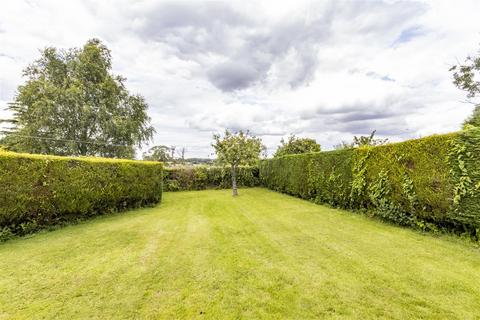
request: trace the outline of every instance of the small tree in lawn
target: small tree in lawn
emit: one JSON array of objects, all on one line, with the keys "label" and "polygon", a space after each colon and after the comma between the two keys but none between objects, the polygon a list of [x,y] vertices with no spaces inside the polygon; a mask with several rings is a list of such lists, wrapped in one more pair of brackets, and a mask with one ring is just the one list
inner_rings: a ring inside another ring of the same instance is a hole
[{"label": "small tree in lawn", "polygon": [[214,148],[217,156],[217,160],[220,164],[230,166],[231,172],[233,196],[238,196],[236,177],[238,167],[242,165],[254,165],[259,158],[261,153],[265,149],[260,138],[250,135],[248,131],[246,132],[241,131],[234,133],[227,130],[223,136],[216,134],[213,137],[215,143],[211,143]]}]

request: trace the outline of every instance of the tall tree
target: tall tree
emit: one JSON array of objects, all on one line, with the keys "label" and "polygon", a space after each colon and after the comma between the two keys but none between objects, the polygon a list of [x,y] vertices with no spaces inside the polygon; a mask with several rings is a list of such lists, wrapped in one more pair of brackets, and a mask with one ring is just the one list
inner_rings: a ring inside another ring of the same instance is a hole
[{"label": "tall tree", "polygon": [[238,167],[242,165],[254,165],[259,158],[261,153],[265,149],[260,138],[250,135],[248,131],[246,132],[240,131],[235,133],[228,130],[226,130],[223,136],[216,134],[213,137],[214,142],[212,144],[217,156],[217,160],[220,164],[230,166],[231,171],[233,196],[238,196],[237,183],[237,179],[236,181]]},{"label": "tall tree", "polygon": [[299,154],[313,152],[317,152],[321,151],[321,146],[314,139],[308,138],[297,138],[294,134],[291,134],[286,142],[282,137],[281,141],[281,145],[277,149],[273,157],[278,157],[290,154]]},{"label": "tall tree", "polygon": [[111,73],[111,54],[108,48],[96,39],[91,39],[81,48],[74,48],[67,50],[61,50],[51,47],[44,49],[41,53],[41,57],[26,68],[23,75],[28,80],[19,87],[14,101],[7,108],[13,112],[13,118],[7,121],[11,126],[5,133],[4,143],[8,149],[25,152],[78,156],[97,155],[109,157],[128,158],[134,156],[134,148],[151,139],[154,129],[149,125],[150,119],[146,112],[148,107],[143,96],[130,94],[125,86],[125,78]]},{"label": "tall tree", "polygon": [[464,64],[452,66],[449,71],[453,72],[453,82],[456,87],[467,92],[467,102],[474,104],[475,106],[473,113],[464,123],[464,127],[469,125],[473,126],[480,127],[480,104],[473,99],[480,97],[480,50],[475,58],[470,56],[465,60]]}]

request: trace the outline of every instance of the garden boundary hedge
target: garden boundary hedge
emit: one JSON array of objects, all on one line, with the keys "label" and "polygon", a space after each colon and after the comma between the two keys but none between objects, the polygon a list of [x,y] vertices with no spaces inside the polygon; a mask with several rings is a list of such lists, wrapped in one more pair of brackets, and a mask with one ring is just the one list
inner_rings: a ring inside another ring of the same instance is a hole
[{"label": "garden boundary hedge", "polygon": [[158,162],[152,162],[95,158],[75,158],[26,154],[0,151],[0,236],[5,237],[10,234],[25,234],[46,226],[105,213],[154,204],[161,201],[162,189],[162,164]]},{"label": "garden boundary hedge", "polygon": [[[231,188],[232,184],[231,179],[231,172],[230,168],[215,166],[192,166],[188,167],[184,166],[182,167],[168,167],[164,169],[164,191],[176,191]],[[237,185],[240,187],[250,187],[259,186],[260,184],[258,168],[251,166],[246,166],[237,168]]]},{"label": "garden boundary hedge", "polygon": [[320,203],[347,209],[361,210],[371,215],[403,225],[415,226],[424,230],[447,229],[480,235],[480,127],[455,133],[431,136],[419,139],[373,147],[367,147],[287,156],[264,160],[259,163],[259,171],[262,184],[271,189]]}]

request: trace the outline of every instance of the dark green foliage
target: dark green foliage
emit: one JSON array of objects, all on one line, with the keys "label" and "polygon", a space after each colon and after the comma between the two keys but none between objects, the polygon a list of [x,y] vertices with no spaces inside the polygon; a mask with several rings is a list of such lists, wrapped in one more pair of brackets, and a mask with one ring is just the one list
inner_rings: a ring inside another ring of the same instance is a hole
[{"label": "dark green foliage", "polygon": [[[447,214],[452,204],[452,197],[453,187],[451,177],[449,173],[450,169],[447,160],[453,135],[437,135],[421,139],[411,140],[405,142],[376,147],[360,148],[355,150],[356,159],[366,158],[364,176],[366,183],[364,193],[368,197],[361,200],[362,204],[376,214],[387,217],[394,222],[405,224],[405,215],[410,215],[412,219],[429,220],[438,223],[446,222]],[[393,214],[386,212],[387,208],[393,210]]]},{"label": "dark green foliage", "polygon": [[446,229],[464,229],[470,232],[480,226],[480,129],[473,129],[458,133],[434,136],[398,143],[372,147],[373,146],[281,157],[260,161],[259,168],[261,181],[266,187],[320,203],[325,203],[337,207],[363,210],[374,216],[400,224],[435,230],[439,227]]},{"label": "dark green foliage", "polygon": [[161,200],[162,188],[162,164],[155,162],[146,162],[122,160],[113,160],[98,158],[75,158],[22,154],[0,151],[0,236],[5,238],[11,234],[26,234],[43,227],[105,213],[157,203]]},{"label": "dark green foliage", "polygon": [[[177,191],[192,190],[215,189],[231,188],[231,169],[223,167],[201,166],[197,166],[195,167],[182,167],[164,168],[164,191]],[[239,186],[246,187],[253,187],[259,185],[259,176],[257,167],[242,167],[237,167],[237,182]]]},{"label": "dark green foliage", "polygon": [[348,208],[351,206],[350,202],[352,173],[351,166],[353,150],[343,150],[341,151],[332,151],[315,154],[319,156],[312,157],[308,165],[308,182],[317,203],[326,203],[333,206],[344,208]]},{"label": "dark green foliage", "polygon": [[26,82],[18,87],[15,99],[7,108],[13,114],[13,118],[5,121],[10,124],[2,143],[11,151],[74,156],[97,156],[121,158],[134,158],[134,148],[151,139],[154,129],[149,125],[150,119],[146,113],[148,106],[143,96],[129,93],[125,86],[125,78],[111,73],[112,67],[110,50],[97,39],[91,39],[81,48],[74,48],[62,51],[52,47],[42,50],[40,58],[28,66],[24,71]]},{"label": "dark green foliage", "polygon": [[350,194],[351,179],[351,167],[350,165],[352,150],[345,150],[343,151],[334,151],[293,155],[266,160],[260,162],[260,176],[263,184],[269,188],[306,199],[314,200],[319,203],[326,203],[342,207],[348,207],[349,203],[348,199]]},{"label": "dark green foliage", "polygon": [[303,155],[291,155],[275,158],[268,160],[261,161],[259,166],[262,183],[267,187],[274,190],[296,196],[306,199],[310,197],[308,182],[308,173],[306,169],[312,154],[305,154]]}]

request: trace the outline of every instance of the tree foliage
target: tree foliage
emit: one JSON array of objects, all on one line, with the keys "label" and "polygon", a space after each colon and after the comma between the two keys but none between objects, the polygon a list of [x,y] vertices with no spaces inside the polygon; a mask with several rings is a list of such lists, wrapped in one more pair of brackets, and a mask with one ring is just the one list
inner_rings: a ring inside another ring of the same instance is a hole
[{"label": "tree foliage", "polygon": [[164,145],[159,145],[151,148],[147,151],[148,152],[143,153],[143,158],[144,160],[153,161],[168,162],[173,161],[173,159],[170,153],[170,148]]},{"label": "tree foliage", "polygon": [[373,130],[369,136],[354,136],[353,141],[353,145],[354,147],[373,146],[377,146],[386,144],[388,141],[388,139],[383,139],[375,138],[376,130]]},{"label": "tree foliage", "polygon": [[456,87],[462,90],[467,92],[467,97],[469,102],[475,105],[475,108],[472,115],[465,121],[464,125],[469,126],[467,125],[478,127],[480,127],[480,103],[475,103],[473,99],[480,97],[480,50],[477,56],[473,57],[469,56],[465,61],[464,64],[452,66],[449,71],[453,72],[453,82]]},{"label": "tree foliage", "polygon": [[281,141],[281,145],[277,149],[273,157],[277,157],[284,156],[290,154],[300,154],[312,152],[317,152],[321,151],[321,146],[317,143],[315,139],[307,138],[298,138],[293,134],[289,136],[286,142],[282,137]]},{"label": "tree foliage", "polygon": [[134,148],[151,139],[154,129],[149,125],[150,119],[146,112],[148,106],[142,96],[129,93],[125,86],[125,78],[111,73],[111,54],[108,48],[96,39],[91,39],[81,48],[74,48],[67,50],[60,50],[50,46],[41,52],[41,57],[26,68],[23,75],[27,78],[25,84],[19,86],[15,99],[7,108],[13,112],[13,119],[3,121],[10,122],[10,127],[5,133],[4,144],[11,150],[25,152],[62,155],[85,156],[89,155],[110,157],[129,158],[134,155]]},{"label": "tree foliage", "polygon": [[236,177],[238,167],[242,165],[254,165],[259,158],[261,154],[265,149],[260,138],[250,135],[248,131],[231,132],[227,129],[223,136],[216,134],[213,137],[214,142],[212,144],[213,147],[217,156],[217,162],[222,165],[230,166],[232,175],[232,187],[234,196],[238,195]]},{"label": "tree foliage", "polygon": [[340,144],[334,146],[334,149],[338,150],[355,148],[367,146],[376,146],[383,145],[388,143],[388,139],[383,139],[375,138],[376,130],[373,130],[370,135],[366,136],[354,136],[353,141],[349,143],[349,142],[342,141]]}]

